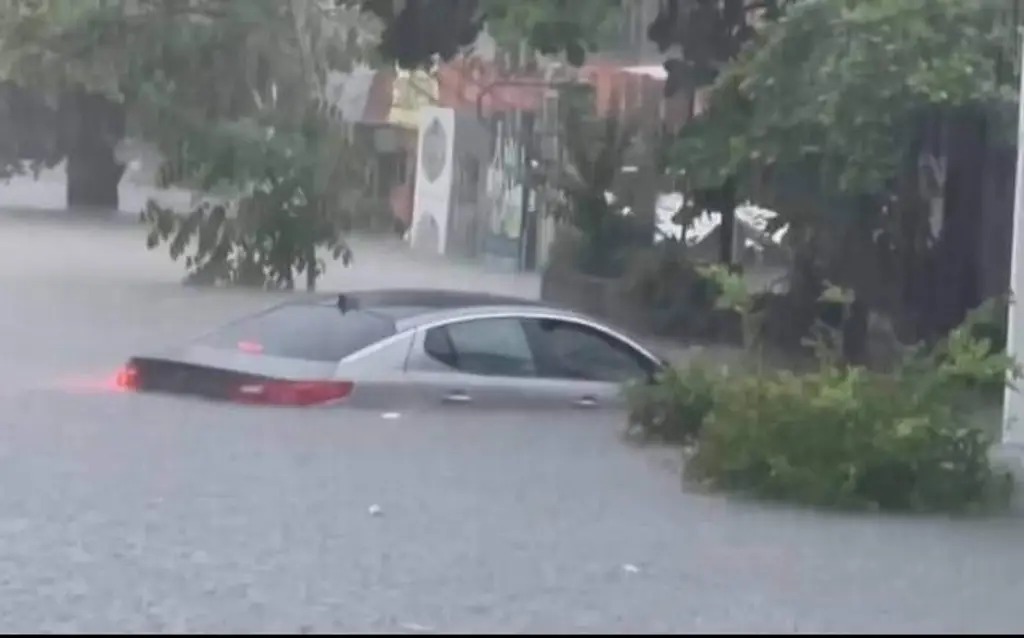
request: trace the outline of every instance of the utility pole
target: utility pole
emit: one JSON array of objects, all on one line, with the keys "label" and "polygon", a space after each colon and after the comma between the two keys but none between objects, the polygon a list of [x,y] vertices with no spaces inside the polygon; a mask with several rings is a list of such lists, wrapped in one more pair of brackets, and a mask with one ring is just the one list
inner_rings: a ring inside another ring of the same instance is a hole
[{"label": "utility pole", "polygon": [[[1019,104],[1017,142],[1017,158],[1012,232],[1013,236],[1012,243],[1010,280],[1011,296],[1008,313],[1007,332],[1007,353],[1016,363],[1021,361],[1021,351],[1024,347],[1024,315],[1018,302],[1024,294],[1024,45],[1020,41],[1020,35],[1018,32],[1018,54],[1020,81],[1018,92]],[[1024,392],[1008,384],[1004,394],[1003,415],[1003,443],[1024,447]],[[1021,25],[1016,24],[1018,31]]]}]

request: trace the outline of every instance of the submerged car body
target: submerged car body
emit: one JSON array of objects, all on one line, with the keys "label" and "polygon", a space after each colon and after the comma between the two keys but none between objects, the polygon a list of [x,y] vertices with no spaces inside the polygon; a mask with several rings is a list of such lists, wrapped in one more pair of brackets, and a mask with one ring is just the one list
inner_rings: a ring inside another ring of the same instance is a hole
[{"label": "submerged car body", "polygon": [[133,390],[177,393],[256,404],[304,405],[335,404],[391,409],[428,405],[468,405],[485,408],[596,408],[621,406],[621,388],[625,382],[650,378],[663,366],[662,361],[636,340],[585,315],[527,300],[480,293],[418,289],[363,291],[303,302],[289,302],[234,322],[182,346],[158,354],[132,357],[121,373],[119,386]]}]

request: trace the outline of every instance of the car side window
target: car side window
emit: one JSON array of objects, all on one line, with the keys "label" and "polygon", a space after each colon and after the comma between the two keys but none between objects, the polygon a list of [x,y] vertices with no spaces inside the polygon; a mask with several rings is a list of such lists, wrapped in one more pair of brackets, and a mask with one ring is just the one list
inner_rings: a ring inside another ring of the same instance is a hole
[{"label": "car side window", "polygon": [[536,375],[536,368],[533,355],[526,334],[520,321],[514,318],[497,318],[464,321],[429,329],[425,335],[424,350],[429,357],[447,366],[459,371],[477,375],[526,377]]},{"label": "car side window", "polygon": [[647,378],[651,374],[653,366],[644,356],[628,344],[604,332],[585,325],[566,321],[542,320],[538,322],[545,355],[545,362],[552,369],[545,372],[559,378],[619,383]]}]

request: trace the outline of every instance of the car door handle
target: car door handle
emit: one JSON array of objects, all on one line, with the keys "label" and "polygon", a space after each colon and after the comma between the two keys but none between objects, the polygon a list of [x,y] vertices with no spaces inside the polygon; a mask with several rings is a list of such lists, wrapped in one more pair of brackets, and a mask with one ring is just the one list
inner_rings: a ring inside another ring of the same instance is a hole
[{"label": "car door handle", "polygon": [[459,404],[471,403],[472,399],[469,394],[463,391],[452,391],[445,395],[443,399],[444,403]]},{"label": "car door handle", "polygon": [[596,398],[592,396],[584,396],[575,400],[574,403],[575,406],[581,408],[591,408],[596,407],[598,402]]}]

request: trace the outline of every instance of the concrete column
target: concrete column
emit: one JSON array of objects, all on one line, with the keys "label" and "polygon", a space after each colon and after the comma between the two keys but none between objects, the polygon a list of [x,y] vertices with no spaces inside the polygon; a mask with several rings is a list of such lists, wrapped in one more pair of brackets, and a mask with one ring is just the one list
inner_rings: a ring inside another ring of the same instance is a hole
[{"label": "concrete column", "polygon": [[[1019,89],[1019,98],[1017,162],[1013,221],[1013,232],[1010,283],[1012,297],[1008,314],[1008,330],[1007,353],[1017,361],[1021,362],[1021,351],[1024,346],[1024,315],[1020,303],[1024,295],[1024,46],[1019,46],[1021,57],[1021,83]],[[1003,443],[1024,447],[1024,382],[1019,389],[1007,387],[1004,397],[1003,436]]]}]

